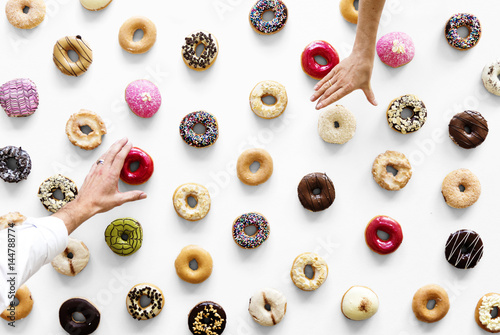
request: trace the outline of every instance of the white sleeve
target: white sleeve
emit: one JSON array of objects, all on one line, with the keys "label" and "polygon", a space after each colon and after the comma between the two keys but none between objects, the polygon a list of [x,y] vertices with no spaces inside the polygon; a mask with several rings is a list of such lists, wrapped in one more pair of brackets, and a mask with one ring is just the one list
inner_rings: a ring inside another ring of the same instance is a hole
[{"label": "white sleeve", "polygon": [[68,233],[64,222],[60,219],[52,216],[43,218],[28,218],[22,225],[11,228],[0,230],[0,312],[4,310],[12,300],[12,292],[16,292],[19,287],[24,283],[44,265],[52,261],[54,257],[63,252],[67,245],[68,241]]}]

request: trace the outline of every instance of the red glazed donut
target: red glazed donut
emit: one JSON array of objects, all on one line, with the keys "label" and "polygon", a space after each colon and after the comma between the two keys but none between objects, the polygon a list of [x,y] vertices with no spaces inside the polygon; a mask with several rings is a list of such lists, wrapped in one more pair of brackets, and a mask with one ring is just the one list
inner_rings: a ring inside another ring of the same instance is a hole
[{"label": "red glazed donut", "polygon": [[[301,61],[303,70],[306,74],[315,79],[320,80],[328,74],[339,62],[339,56],[336,50],[328,43],[324,41],[319,40],[311,43],[305,48],[302,54]],[[321,65],[315,61],[315,56],[319,56],[323,57],[327,61],[327,65]]]},{"label": "red glazed donut", "polygon": [[[375,252],[379,254],[384,255],[391,253],[397,250],[403,239],[403,235],[401,227],[397,221],[387,216],[375,216],[368,224],[365,231],[365,239],[368,246]],[[378,230],[385,232],[389,235],[389,240],[384,240],[377,236]]]},{"label": "red glazed donut", "polygon": [[[154,171],[154,164],[152,159],[146,152],[139,148],[133,147],[130,151],[126,158],[122,169],[120,175],[121,180],[126,183],[132,185],[139,185],[144,183],[149,180],[152,175]],[[139,166],[137,170],[132,172],[129,166],[135,162],[139,162]]]}]

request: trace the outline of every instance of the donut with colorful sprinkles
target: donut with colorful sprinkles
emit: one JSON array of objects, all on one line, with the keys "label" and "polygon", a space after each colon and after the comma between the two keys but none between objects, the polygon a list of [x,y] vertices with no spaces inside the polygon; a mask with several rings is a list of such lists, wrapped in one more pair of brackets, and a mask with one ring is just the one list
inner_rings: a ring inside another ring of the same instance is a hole
[{"label": "donut with colorful sprinkles", "polygon": [[[253,249],[258,247],[268,239],[270,232],[270,228],[267,219],[263,215],[254,212],[250,213],[243,214],[236,219],[233,224],[232,234],[234,240],[236,244],[245,249]],[[255,233],[250,236],[245,231],[245,227],[253,226],[257,229]]]},{"label": "donut with colorful sprinkles", "polygon": [[[180,135],[185,142],[192,147],[201,148],[207,147],[213,145],[217,141],[219,133],[217,119],[209,113],[205,111],[195,111],[197,112],[190,113],[185,116],[179,125]],[[205,128],[205,132],[201,134],[195,133],[194,126],[201,123]]]},{"label": "donut with colorful sprinkles", "polygon": [[[452,47],[458,50],[467,50],[475,46],[479,40],[481,36],[481,25],[477,17],[471,14],[465,13],[459,13],[452,16],[448,21],[445,27],[445,35],[448,42]],[[465,27],[468,29],[469,33],[467,37],[463,38],[459,35],[458,30],[461,27]]]},{"label": "donut with colorful sprinkles", "polygon": [[[288,17],[288,10],[285,4],[280,0],[260,0],[255,3],[251,10],[249,17],[250,23],[253,29],[258,33],[264,35],[269,35],[274,34],[280,31],[285,25],[287,21]],[[269,21],[265,21],[263,18],[264,13],[271,10],[274,14],[273,20]]]}]

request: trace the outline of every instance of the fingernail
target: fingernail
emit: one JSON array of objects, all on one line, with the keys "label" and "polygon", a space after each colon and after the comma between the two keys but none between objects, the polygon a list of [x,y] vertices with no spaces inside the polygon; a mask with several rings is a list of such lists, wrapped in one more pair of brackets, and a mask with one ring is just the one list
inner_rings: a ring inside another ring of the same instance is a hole
[{"label": "fingernail", "polygon": [[323,107],[322,103],[318,103],[316,107],[316,109],[321,109]]},{"label": "fingernail", "polygon": [[374,100],[374,103],[377,107],[378,103],[377,100]]},{"label": "fingernail", "polygon": [[319,88],[319,84],[317,84],[314,86],[314,90],[317,90]]},{"label": "fingernail", "polygon": [[315,95],[313,95],[312,97],[311,95],[310,101],[314,101]]},{"label": "fingernail", "polygon": [[139,199],[143,200],[141,199],[146,199],[147,198],[147,194],[146,193],[142,193],[139,198]]}]

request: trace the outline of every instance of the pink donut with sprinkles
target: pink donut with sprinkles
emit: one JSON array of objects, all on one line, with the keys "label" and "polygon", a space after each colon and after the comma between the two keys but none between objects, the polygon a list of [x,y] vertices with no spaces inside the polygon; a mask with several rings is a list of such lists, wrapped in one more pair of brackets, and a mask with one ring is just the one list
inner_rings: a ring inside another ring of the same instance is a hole
[{"label": "pink donut with sprinkles", "polygon": [[125,99],[132,112],[138,116],[144,118],[149,118],[156,114],[161,105],[162,98],[159,90],[156,85],[149,81],[144,79],[131,82],[127,87],[125,91]]},{"label": "pink donut with sprinkles", "polygon": [[[320,80],[328,74],[339,62],[339,56],[336,50],[328,43],[324,41],[318,40],[320,41],[315,41],[306,46],[302,54],[301,58],[301,62],[303,70],[306,74],[315,79]],[[327,65],[322,65],[316,62],[315,57],[317,56],[321,56],[327,61]]]},{"label": "pink donut with sprinkles", "polygon": [[[375,216],[368,224],[365,231],[365,239],[368,246],[375,252],[379,254],[384,255],[391,253],[397,250],[402,243],[403,237],[402,229],[397,221],[387,216]],[[386,241],[380,238],[377,233],[379,230],[388,234],[390,236]]]},{"label": "pink donut with sprinkles", "polygon": [[381,37],[377,42],[376,49],[378,55],[382,62],[391,67],[396,68],[404,65],[410,62],[413,58],[415,54],[415,47],[411,38],[408,34],[401,32],[391,32]]}]

